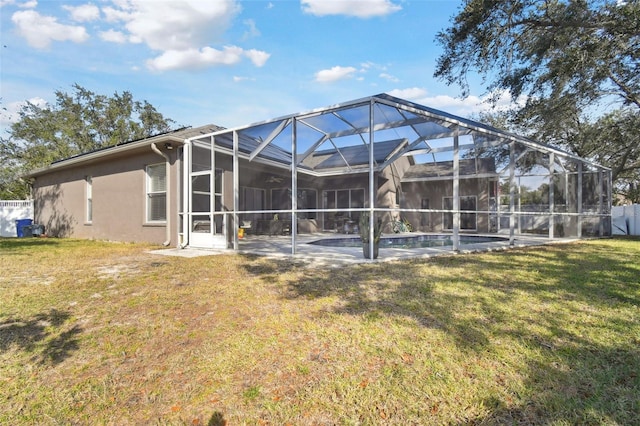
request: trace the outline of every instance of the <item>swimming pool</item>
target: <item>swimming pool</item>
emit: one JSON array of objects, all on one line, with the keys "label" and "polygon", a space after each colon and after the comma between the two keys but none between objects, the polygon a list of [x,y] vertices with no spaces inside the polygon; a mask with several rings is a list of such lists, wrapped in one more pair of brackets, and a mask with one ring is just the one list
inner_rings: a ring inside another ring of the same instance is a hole
[{"label": "swimming pool", "polygon": [[[452,235],[414,235],[410,236],[383,237],[380,242],[380,248],[422,248],[452,246],[453,244]],[[309,242],[309,244],[330,247],[361,247],[362,245],[360,238],[328,238]],[[504,237],[497,237],[473,235],[460,235],[460,244],[471,244],[493,242],[505,241]]]}]

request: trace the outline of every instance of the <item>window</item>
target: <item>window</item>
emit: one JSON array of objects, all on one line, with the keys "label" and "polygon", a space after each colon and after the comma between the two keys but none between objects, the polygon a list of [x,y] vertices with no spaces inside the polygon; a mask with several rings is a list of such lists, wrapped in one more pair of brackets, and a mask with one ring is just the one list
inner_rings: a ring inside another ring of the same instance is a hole
[{"label": "window", "polygon": [[240,192],[239,207],[241,211],[264,210],[265,208],[265,190],[263,189],[248,187],[240,187]]},{"label": "window", "polygon": [[192,199],[192,212],[204,212],[209,213],[211,210],[211,176],[209,172],[205,174],[195,175],[191,177]]},{"label": "window", "polygon": [[488,182],[489,188],[489,232],[498,232],[499,215],[498,217],[499,201],[499,182],[496,180],[491,180]]},{"label": "window", "polygon": [[[315,189],[305,188],[299,188],[297,191],[297,210],[313,210],[317,209],[317,193]],[[292,208],[291,195],[291,189],[287,188],[282,189],[271,189],[271,205],[273,210],[287,210]],[[315,219],[315,212],[300,212],[297,217],[300,219]],[[280,216],[281,217],[289,219],[288,213]]]},{"label": "window", "polygon": [[[271,189],[271,206],[272,210],[284,210],[291,209],[291,190],[287,188],[280,189]],[[286,213],[279,213],[279,218],[287,220],[291,219],[290,215]]]},{"label": "window", "polygon": [[[424,212],[420,214],[420,226],[425,227],[430,227],[431,225],[431,213],[429,212]],[[422,198],[421,201],[421,209],[427,210],[430,208],[429,205],[429,199],[427,198]]]},{"label": "window", "polygon": [[[325,209],[337,209],[362,208],[364,207],[365,196],[364,189],[358,189],[328,190],[323,191],[323,205]],[[338,230],[343,229],[344,221],[358,223],[360,216],[360,212],[347,212],[340,211],[336,212],[329,212],[324,214],[324,230]]]},{"label": "window", "polygon": [[[315,189],[302,188],[298,189],[297,206],[299,210],[317,210],[317,193]],[[316,212],[304,212],[300,213],[298,217],[302,219],[316,219]]]},{"label": "window", "polygon": [[92,177],[87,175],[85,179],[86,183],[86,222],[91,224],[92,220]]},{"label": "window", "polygon": [[[214,176],[214,212],[224,212],[223,195],[223,179],[224,173],[222,169],[216,168]],[[225,215],[221,214],[215,214],[214,217],[215,230],[214,234],[223,234],[224,220]]]},{"label": "window", "polygon": [[166,221],[166,188],[167,184],[166,179],[166,167],[165,163],[147,166],[146,172],[147,172],[146,198],[147,204],[146,208],[147,212],[147,222],[162,222]]},{"label": "window", "polygon": [[[476,196],[460,196],[460,230],[476,230],[477,226],[476,219]],[[449,230],[453,228],[453,212],[447,212],[443,214],[443,228]],[[443,197],[443,210],[453,210],[453,197]],[[472,213],[467,213],[468,211],[472,211]]]},{"label": "window", "polygon": [[[264,189],[249,187],[240,187],[239,210],[242,211],[257,211],[264,210],[266,197]],[[240,219],[245,227],[250,226],[257,227],[257,221],[262,218],[262,213],[252,213],[250,214],[241,214]]]}]

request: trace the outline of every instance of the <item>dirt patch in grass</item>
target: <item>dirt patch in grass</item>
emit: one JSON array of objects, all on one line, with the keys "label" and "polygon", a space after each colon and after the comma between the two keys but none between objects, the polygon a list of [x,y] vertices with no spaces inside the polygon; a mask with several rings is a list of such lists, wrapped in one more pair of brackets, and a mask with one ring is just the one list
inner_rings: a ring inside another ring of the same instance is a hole
[{"label": "dirt patch in grass", "polygon": [[[146,254],[149,246],[72,240],[38,241],[0,240],[0,262],[6,266],[0,274],[0,424],[80,423],[119,424],[519,424],[632,424],[640,415],[640,351],[640,239],[613,239],[483,254],[325,269],[306,268],[286,260],[236,255],[184,259]],[[24,266],[36,258],[38,264],[27,272]]]}]

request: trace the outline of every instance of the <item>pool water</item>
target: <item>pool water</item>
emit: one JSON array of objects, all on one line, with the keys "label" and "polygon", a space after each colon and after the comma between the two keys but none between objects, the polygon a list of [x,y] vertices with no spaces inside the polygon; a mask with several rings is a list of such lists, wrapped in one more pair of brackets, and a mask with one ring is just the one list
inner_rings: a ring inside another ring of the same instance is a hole
[{"label": "pool water", "polygon": [[[402,236],[381,238],[380,245],[381,248],[422,248],[452,246],[453,244],[452,235],[416,235],[414,236]],[[331,247],[361,247],[362,245],[360,238],[331,238],[314,241],[308,244]],[[460,237],[460,244],[469,244],[504,241],[503,237],[497,237],[470,235],[464,235]]]}]

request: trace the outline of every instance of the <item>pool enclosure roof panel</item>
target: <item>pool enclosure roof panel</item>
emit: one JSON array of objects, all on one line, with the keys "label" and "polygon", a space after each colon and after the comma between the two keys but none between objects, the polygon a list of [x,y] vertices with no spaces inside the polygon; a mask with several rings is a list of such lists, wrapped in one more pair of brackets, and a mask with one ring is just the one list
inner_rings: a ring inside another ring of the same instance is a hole
[{"label": "pool enclosure roof panel", "polygon": [[[290,153],[275,146],[270,144],[265,147],[261,152],[262,158],[268,159],[286,165],[290,164],[292,158]],[[250,155],[259,145],[259,141],[244,134],[238,134],[238,149],[241,154]],[[224,133],[214,137],[215,143],[218,146],[225,148],[229,150],[233,150],[233,133]]]},{"label": "pool enclosure roof panel", "polygon": [[[446,178],[449,180],[453,177],[453,161],[442,161],[433,163],[415,164],[410,166],[403,176],[402,181],[414,181],[423,179]],[[478,158],[476,159],[463,159],[459,160],[459,172],[460,176],[495,175],[497,176],[495,160],[492,158]]]},{"label": "pool enclosure roof panel", "polygon": [[515,142],[528,148],[549,153],[554,152],[568,159],[606,169],[601,166],[566,152],[496,128],[488,125],[385,94],[378,95],[229,129],[221,130],[208,135],[195,137],[187,140],[214,144],[227,150],[233,150],[236,137],[238,155],[251,161],[267,162],[290,169],[294,167],[306,172],[322,174],[341,169],[345,171],[369,166],[369,146],[373,145],[374,170],[385,166],[401,157],[439,153],[453,150],[453,140],[455,136],[467,138],[465,149],[483,148]]},{"label": "pool enclosure roof panel", "polygon": [[[368,145],[361,144],[359,145],[348,146],[341,148],[328,149],[314,152],[309,158],[309,165],[313,164],[312,169],[317,170],[322,169],[339,168],[347,166],[354,167],[361,166],[365,166],[369,164],[370,157]],[[374,157],[374,162],[377,164],[384,162],[390,155],[394,151],[406,141],[404,140],[392,140],[375,144]]]}]

